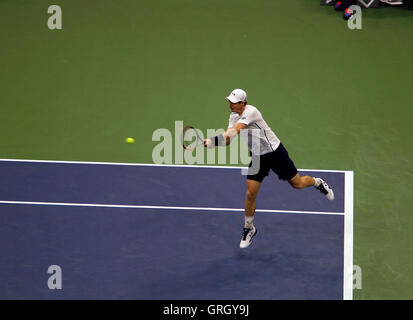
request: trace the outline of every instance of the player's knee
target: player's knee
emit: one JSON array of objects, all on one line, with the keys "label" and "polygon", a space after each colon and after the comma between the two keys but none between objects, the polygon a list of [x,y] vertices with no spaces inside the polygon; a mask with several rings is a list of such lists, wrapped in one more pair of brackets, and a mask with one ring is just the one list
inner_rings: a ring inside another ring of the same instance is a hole
[{"label": "player's knee", "polygon": [[293,179],[295,180],[290,180],[289,182],[292,187],[296,189],[300,189],[304,187],[304,183],[300,180],[302,179]]},{"label": "player's knee", "polygon": [[252,201],[254,201],[255,200],[257,196],[257,192],[252,190],[247,190],[246,196],[247,200]]}]

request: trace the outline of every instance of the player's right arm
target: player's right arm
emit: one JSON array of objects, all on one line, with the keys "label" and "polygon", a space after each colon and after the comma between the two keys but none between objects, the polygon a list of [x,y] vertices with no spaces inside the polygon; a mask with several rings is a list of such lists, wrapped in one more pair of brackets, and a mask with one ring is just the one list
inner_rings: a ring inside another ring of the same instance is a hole
[{"label": "player's right arm", "polygon": [[213,148],[217,143],[222,146],[224,145],[226,146],[230,144],[233,138],[237,136],[240,132],[241,130],[246,128],[247,126],[245,123],[237,122],[234,126],[229,128],[222,134],[212,138],[204,139],[204,147]]}]

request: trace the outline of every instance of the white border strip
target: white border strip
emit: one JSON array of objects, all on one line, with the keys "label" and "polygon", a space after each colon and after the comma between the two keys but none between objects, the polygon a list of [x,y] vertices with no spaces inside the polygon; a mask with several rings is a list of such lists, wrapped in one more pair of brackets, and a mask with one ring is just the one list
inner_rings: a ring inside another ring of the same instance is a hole
[{"label": "white border strip", "polygon": [[353,228],[354,194],[354,173],[351,171],[345,173],[345,206],[344,229],[344,256],[343,279],[343,300],[353,300]]},{"label": "white border strip", "polygon": [[[106,162],[99,162],[77,161],[72,161],[50,160],[41,160],[19,159],[0,159],[0,162],[22,162],[45,163],[68,164],[77,164],[100,165],[106,165],[129,166],[150,166],[173,167],[179,167],[202,168],[207,168],[230,169],[245,169],[248,167],[236,166],[226,166],[204,165],[187,165],[181,164],[183,165],[171,164],[160,164],[138,163],[128,163]],[[340,170],[331,170],[309,169],[297,169],[303,171],[330,172],[335,173],[344,173],[350,171]]]},{"label": "white border strip", "polygon": [[[194,207],[172,206],[161,206],[139,205],[126,205],[104,204],[71,203],[47,202],[40,202],[18,201],[0,201],[0,204],[25,205],[55,206],[64,206],[87,207],[116,208],[146,209],[155,209],[178,210],[208,211],[224,211],[243,212],[245,209],[237,208],[224,208],[202,207]],[[261,209],[257,209],[256,212],[279,213],[302,214],[310,214],[333,215],[344,215],[344,213],[336,212],[328,212],[306,211],[280,210]]]}]

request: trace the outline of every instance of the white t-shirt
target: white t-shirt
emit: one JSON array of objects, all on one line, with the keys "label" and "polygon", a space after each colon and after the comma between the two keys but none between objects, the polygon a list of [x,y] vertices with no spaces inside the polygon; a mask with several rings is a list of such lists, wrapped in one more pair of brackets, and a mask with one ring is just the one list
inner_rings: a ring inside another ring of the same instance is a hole
[{"label": "white t-shirt", "polygon": [[262,155],[274,151],[278,148],[280,141],[278,138],[264,120],[259,110],[255,107],[251,105],[246,105],[244,112],[240,115],[234,111],[230,115],[228,128],[232,128],[238,122],[248,125],[245,129],[241,130],[241,135],[246,141],[253,155]]}]

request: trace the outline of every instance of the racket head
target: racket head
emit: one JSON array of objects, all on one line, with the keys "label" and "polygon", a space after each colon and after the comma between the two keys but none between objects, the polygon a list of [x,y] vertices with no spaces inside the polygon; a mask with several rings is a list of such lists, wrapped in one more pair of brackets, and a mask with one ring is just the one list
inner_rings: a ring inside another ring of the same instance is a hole
[{"label": "racket head", "polygon": [[[191,126],[187,126],[183,128],[182,136],[181,139],[182,145],[185,150],[192,151],[196,148],[203,144],[203,140],[199,135],[196,128],[195,128]],[[188,135],[192,136],[192,140],[190,141],[186,141],[184,137]],[[195,137],[195,141],[194,142],[193,137]]]}]

